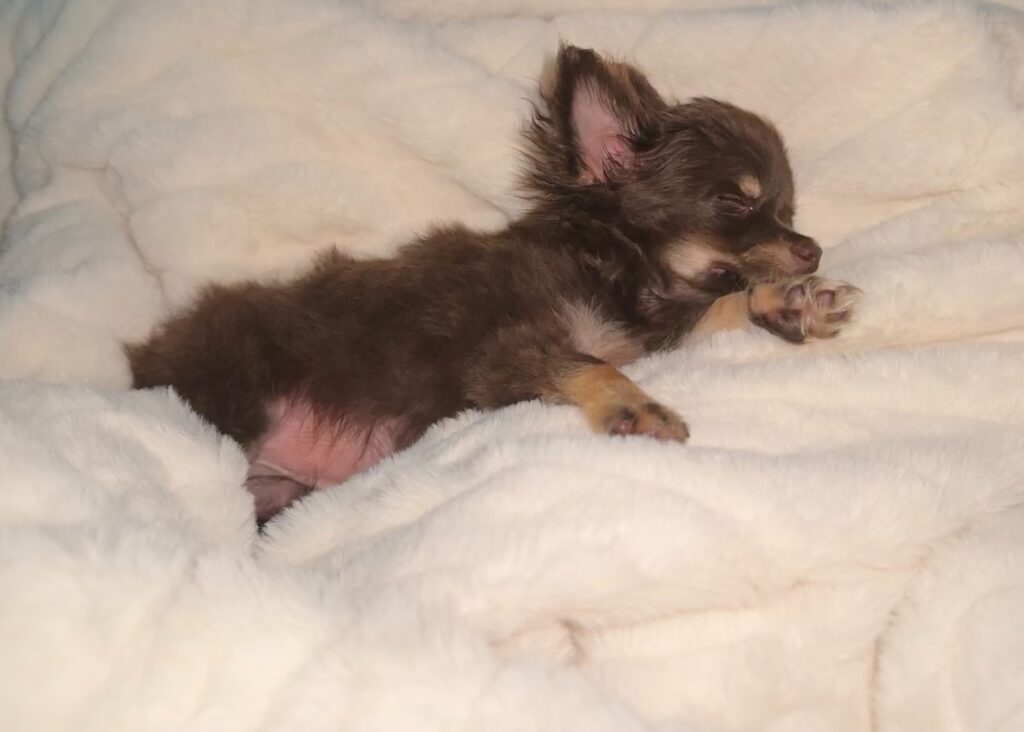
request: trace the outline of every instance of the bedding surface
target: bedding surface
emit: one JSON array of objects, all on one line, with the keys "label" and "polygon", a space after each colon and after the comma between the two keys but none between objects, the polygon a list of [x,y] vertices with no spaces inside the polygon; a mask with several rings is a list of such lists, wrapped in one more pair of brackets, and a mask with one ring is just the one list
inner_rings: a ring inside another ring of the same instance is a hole
[{"label": "bedding surface", "polygon": [[[1024,13],[1011,7],[937,2],[788,4],[571,2],[346,3],[315,0],[12,0],[0,5],[12,197],[0,253],[0,702],[7,730],[651,730],[1014,731],[1024,729],[1024,27]],[[385,254],[431,223],[451,219],[490,229],[518,214],[516,138],[542,64],[562,39],[634,59],[667,96],[719,96],[772,117],[787,139],[799,189],[798,225],[826,248],[821,271],[865,290],[858,318],[838,339],[797,348],[761,332],[724,333],[630,366],[626,373],[686,418],[693,436],[687,446],[590,435],[577,411],[528,403],[440,422],[417,444],[346,483],[310,495],[256,533],[241,450],[201,421],[169,390],[130,392],[121,342],[139,338],[208,282],[289,277],[329,243],[359,255]]]}]

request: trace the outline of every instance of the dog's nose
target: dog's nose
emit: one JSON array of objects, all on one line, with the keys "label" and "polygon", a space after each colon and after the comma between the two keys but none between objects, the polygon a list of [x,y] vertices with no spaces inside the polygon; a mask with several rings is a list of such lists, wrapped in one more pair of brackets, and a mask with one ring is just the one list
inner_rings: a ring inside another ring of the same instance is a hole
[{"label": "dog's nose", "polygon": [[802,263],[802,269],[806,269],[807,272],[813,272],[817,269],[822,253],[821,248],[811,239],[807,237],[802,237],[792,242],[790,246],[792,253],[796,259]]}]

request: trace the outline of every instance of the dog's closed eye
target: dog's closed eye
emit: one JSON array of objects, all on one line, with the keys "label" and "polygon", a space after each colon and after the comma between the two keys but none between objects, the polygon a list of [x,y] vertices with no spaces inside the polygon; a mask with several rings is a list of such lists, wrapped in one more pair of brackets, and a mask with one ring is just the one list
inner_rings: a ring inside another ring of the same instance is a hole
[{"label": "dog's closed eye", "polygon": [[748,215],[754,211],[755,205],[751,200],[744,196],[733,193],[720,193],[715,198],[715,207],[721,214],[732,217],[743,217]]}]

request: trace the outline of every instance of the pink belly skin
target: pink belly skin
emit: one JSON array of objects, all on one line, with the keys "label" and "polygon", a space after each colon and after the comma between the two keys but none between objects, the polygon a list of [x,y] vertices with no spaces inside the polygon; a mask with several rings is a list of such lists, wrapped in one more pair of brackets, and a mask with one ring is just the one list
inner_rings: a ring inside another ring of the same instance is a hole
[{"label": "pink belly skin", "polygon": [[[272,427],[250,458],[252,463],[248,484],[256,499],[258,517],[262,521],[311,489],[336,484],[373,465],[395,450],[396,436],[403,426],[402,420],[397,418],[378,421],[372,425],[335,425],[317,422],[308,404],[302,401],[280,400],[271,408]],[[280,476],[281,480],[267,480],[272,475]]]}]

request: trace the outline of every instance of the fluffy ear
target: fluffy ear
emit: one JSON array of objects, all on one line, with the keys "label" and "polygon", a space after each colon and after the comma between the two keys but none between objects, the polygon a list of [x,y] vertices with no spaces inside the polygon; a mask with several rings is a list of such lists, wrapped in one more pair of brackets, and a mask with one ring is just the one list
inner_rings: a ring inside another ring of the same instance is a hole
[{"label": "fluffy ear", "polygon": [[636,151],[648,143],[656,132],[654,128],[655,113],[667,106],[641,72],[628,64],[611,61],[590,50],[563,45],[542,83],[541,93],[561,143],[574,152],[575,177],[583,183],[606,182],[620,171],[634,167]]}]

